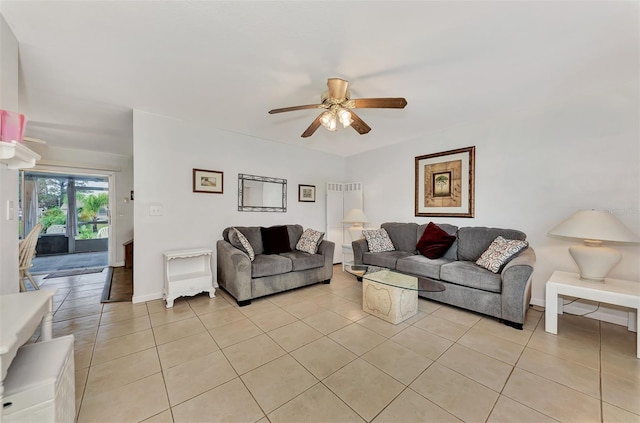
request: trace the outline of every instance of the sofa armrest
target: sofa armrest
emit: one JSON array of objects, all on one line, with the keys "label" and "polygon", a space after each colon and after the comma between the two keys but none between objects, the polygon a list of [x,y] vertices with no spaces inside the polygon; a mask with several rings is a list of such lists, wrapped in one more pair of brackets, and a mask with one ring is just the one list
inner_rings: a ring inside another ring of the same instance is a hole
[{"label": "sofa armrest", "polygon": [[217,275],[218,283],[238,301],[244,301],[252,298],[251,286],[252,272],[251,262],[247,254],[231,245],[228,241],[218,240],[216,245],[217,249]]},{"label": "sofa armrest", "polygon": [[323,240],[318,247],[317,255],[318,254],[324,255],[324,265],[323,265],[325,280],[331,280],[333,273],[333,260],[335,247],[335,243],[327,240]]},{"label": "sofa armrest", "polygon": [[352,242],[352,246],[354,258],[354,265],[363,265],[363,253],[367,252],[369,251],[368,246],[366,239],[363,238]]},{"label": "sofa armrest", "polygon": [[501,273],[502,281],[502,318],[513,323],[523,324],[529,304],[531,295],[531,278],[534,268],[536,257],[533,248],[529,247],[506,265]]}]

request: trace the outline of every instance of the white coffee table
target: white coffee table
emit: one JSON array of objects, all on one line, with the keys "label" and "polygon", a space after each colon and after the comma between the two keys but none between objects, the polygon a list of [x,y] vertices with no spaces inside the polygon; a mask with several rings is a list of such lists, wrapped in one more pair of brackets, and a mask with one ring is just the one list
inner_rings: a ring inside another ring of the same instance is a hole
[{"label": "white coffee table", "polygon": [[[606,278],[604,283],[581,280],[578,274],[560,271],[555,271],[549,279],[546,285],[545,314],[545,331],[557,335],[558,314],[563,314],[563,300],[561,296],[565,295],[627,307],[632,309],[628,314],[628,327],[630,331],[636,332],[640,323],[640,282]],[[637,357],[640,358],[640,338],[637,338]]]}]

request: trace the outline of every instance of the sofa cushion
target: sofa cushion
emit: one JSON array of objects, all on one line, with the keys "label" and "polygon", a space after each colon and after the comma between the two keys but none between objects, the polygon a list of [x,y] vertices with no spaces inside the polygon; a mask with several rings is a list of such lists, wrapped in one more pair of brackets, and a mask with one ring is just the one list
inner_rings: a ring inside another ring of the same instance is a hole
[{"label": "sofa cushion", "polygon": [[[235,228],[241,232],[247,239],[251,245],[256,255],[263,254],[264,249],[263,248],[262,239],[261,228],[256,226],[252,227],[247,227],[235,226]],[[223,232],[223,240],[230,242],[229,236],[230,228],[225,228]]]},{"label": "sofa cushion", "polygon": [[270,255],[273,254],[278,254],[291,251],[291,247],[289,238],[289,234],[287,226],[273,226],[266,228],[261,226],[262,241],[264,250],[264,254]]},{"label": "sofa cushion", "polygon": [[389,222],[381,224],[381,228],[385,229],[389,236],[396,250],[399,250],[414,253],[416,250],[416,245],[417,241],[416,230],[418,225],[415,223],[404,223]]},{"label": "sofa cushion", "polygon": [[430,259],[437,259],[443,256],[457,238],[453,235],[450,235],[445,231],[432,222],[430,222],[425,229],[423,234],[417,244],[416,249],[424,256]]},{"label": "sofa cushion", "polygon": [[377,230],[363,230],[362,232],[367,242],[369,252],[377,253],[390,251],[394,251],[395,248],[385,229],[382,228]]},{"label": "sofa cushion", "polygon": [[528,241],[512,240],[508,240],[500,236],[498,236],[481,256],[476,262],[476,264],[493,272],[494,273],[499,273],[506,264],[523,250],[528,247]]},{"label": "sofa cushion", "polygon": [[515,230],[481,227],[464,227],[459,229],[457,234],[458,240],[458,260],[475,262],[490,245],[496,237],[501,236],[506,239],[525,240],[526,236],[523,232]]},{"label": "sofa cushion", "polygon": [[485,269],[478,266],[473,262],[465,261],[454,261],[441,266],[440,279],[447,282],[491,292],[501,293],[501,275],[493,273]]},{"label": "sofa cushion", "polygon": [[320,254],[310,254],[305,252],[297,251],[290,251],[292,252],[283,253],[279,255],[287,258],[291,260],[292,264],[292,271],[298,271],[310,269],[317,268],[324,266],[325,257]]},{"label": "sofa cushion", "polygon": [[320,243],[325,233],[308,228],[302,234],[295,247],[296,250],[304,252],[311,254],[315,254]]},{"label": "sofa cushion", "polygon": [[292,224],[290,225],[286,225],[288,233],[290,244],[290,251],[296,250],[296,246],[300,238],[303,233],[303,228],[301,225],[297,224]]},{"label": "sofa cushion", "polygon": [[395,269],[397,260],[404,257],[413,256],[413,254],[408,252],[402,251],[388,251],[390,252],[375,253],[367,252],[363,253],[363,264],[378,266],[387,268],[391,269]]},{"label": "sofa cushion", "polygon": [[431,259],[421,255],[414,255],[407,257],[398,259],[396,265],[396,270],[401,272],[419,276],[422,276],[434,279],[440,279],[441,266],[453,261],[445,258]]},{"label": "sofa cushion", "polygon": [[[457,260],[457,236],[456,239],[451,246],[445,253],[442,258],[453,260]],[[443,230],[450,235],[457,235],[458,228],[457,226],[444,223],[438,223],[438,227]],[[420,239],[429,224],[423,224],[418,226],[417,231],[417,239]]]},{"label": "sofa cushion", "polygon": [[253,249],[246,237],[239,231],[235,228],[231,228],[229,232],[229,241],[233,246],[246,253],[249,257],[252,262],[255,258],[255,254]]},{"label": "sofa cushion", "polygon": [[255,278],[281,274],[293,271],[292,270],[292,262],[290,258],[280,255],[270,254],[272,255],[265,254],[261,254],[256,256],[255,260],[251,263],[252,272],[250,277]]}]

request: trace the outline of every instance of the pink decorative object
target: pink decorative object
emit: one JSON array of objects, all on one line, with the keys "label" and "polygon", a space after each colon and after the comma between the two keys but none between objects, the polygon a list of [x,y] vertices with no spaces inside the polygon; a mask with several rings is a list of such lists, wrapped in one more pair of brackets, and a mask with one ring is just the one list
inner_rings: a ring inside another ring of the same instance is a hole
[{"label": "pink decorative object", "polygon": [[24,131],[26,124],[26,117],[22,114],[17,113],[4,110],[0,110],[0,141],[10,142],[14,140],[18,142],[23,142]]}]

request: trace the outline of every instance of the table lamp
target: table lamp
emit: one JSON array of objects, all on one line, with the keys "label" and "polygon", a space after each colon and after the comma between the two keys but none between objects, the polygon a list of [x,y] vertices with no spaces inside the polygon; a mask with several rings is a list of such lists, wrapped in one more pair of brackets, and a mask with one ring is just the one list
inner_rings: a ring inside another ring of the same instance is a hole
[{"label": "table lamp", "polygon": [[602,245],[604,241],[631,243],[637,243],[640,239],[609,212],[600,210],[582,210],[575,213],[548,232],[549,235],[570,238],[583,239],[584,245],[570,246],[569,251],[580,271],[580,278],[588,281],[603,282],[606,276],[618,263],[621,259],[621,255],[618,251]]},{"label": "table lamp", "polygon": [[353,242],[361,238],[362,238],[363,223],[369,222],[368,218],[361,209],[354,209],[349,210],[349,211],[343,220],[344,223],[353,223],[353,225],[349,228],[349,232]]}]

